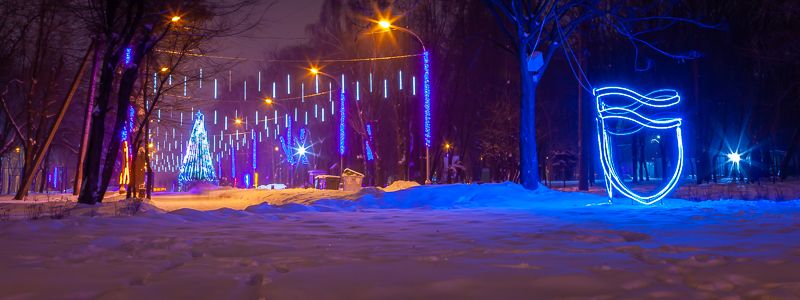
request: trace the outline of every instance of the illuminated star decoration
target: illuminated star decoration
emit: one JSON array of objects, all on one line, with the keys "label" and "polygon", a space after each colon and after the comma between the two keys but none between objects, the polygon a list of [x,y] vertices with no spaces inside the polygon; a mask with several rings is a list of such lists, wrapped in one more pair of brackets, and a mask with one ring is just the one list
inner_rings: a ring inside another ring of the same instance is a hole
[{"label": "illuminated star decoration", "polygon": [[[281,147],[286,155],[288,163],[293,166],[300,164],[307,165],[309,164],[308,156],[311,152],[311,146],[307,144],[308,130],[302,127],[299,132],[299,137],[292,140],[291,133],[291,127],[287,127],[287,136],[285,140],[282,135],[280,138]],[[291,143],[286,143],[288,139]]]},{"label": "illuminated star decoration", "polygon": [[[606,87],[592,90],[596,100],[598,140],[601,164],[604,172],[606,188],[610,199],[615,189],[625,196],[642,204],[649,205],[661,200],[677,186],[683,166],[684,154],[681,129],[682,119],[675,117],[650,118],[642,114],[662,114],[670,108],[676,106],[680,101],[680,97],[677,91],[669,89],[657,90],[644,95],[639,94],[629,89],[618,87]],[[649,195],[642,195],[628,188],[622,180],[614,166],[611,136],[621,136],[633,134],[643,129],[668,130],[674,129],[676,133],[677,145],[677,157],[675,170],[665,185]]]}]

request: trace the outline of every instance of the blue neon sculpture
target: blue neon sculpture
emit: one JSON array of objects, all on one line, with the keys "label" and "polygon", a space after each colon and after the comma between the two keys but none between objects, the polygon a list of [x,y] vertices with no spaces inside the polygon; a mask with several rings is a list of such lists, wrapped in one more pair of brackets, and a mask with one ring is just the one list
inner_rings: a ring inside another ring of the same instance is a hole
[{"label": "blue neon sculpture", "polygon": [[[605,183],[609,198],[613,198],[613,191],[617,190],[623,195],[633,200],[646,205],[652,204],[662,199],[676,187],[679,181],[683,166],[684,154],[681,129],[682,119],[668,115],[675,112],[669,109],[680,103],[680,96],[677,91],[669,89],[661,89],[642,95],[632,90],[620,87],[605,87],[592,90],[596,100],[598,141],[601,165],[604,171]],[[649,195],[643,195],[628,188],[620,178],[619,174],[615,168],[611,140],[613,136],[621,136],[633,134],[644,129],[669,130],[674,129],[676,134],[677,144],[677,159],[675,171],[664,186]],[[650,117],[642,114],[652,115]]]},{"label": "blue neon sculpture", "polygon": [[299,132],[299,138],[292,139],[291,134],[291,127],[287,127],[287,136],[285,140],[282,135],[280,138],[281,147],[286,155],[287,163],[292,166],[296,166],[300,164],[307,165],[309,164],[308,156],[311,152],[311,145],[307,144],[308,134],[308,130],[305,128],[301,128]]}]

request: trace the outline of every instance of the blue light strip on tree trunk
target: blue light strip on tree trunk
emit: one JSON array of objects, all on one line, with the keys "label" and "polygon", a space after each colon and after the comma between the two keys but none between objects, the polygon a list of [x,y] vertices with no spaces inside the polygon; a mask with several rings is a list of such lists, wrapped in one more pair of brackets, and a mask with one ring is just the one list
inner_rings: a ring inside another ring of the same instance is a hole
[{"label": "blue light strip on tree trunk", "polygon": [[431,107],[430,74],[430,59],[429,52],[425,51],[423,54],[424,72],[424,130],[425,130],[424,134],[425,146],[430,149],[431,143]]},{"label": "blue light strip on tree trunk", "polygon": [[346,115],[345,108],[345,98],[344,79],[344,75],[342,75],[340,98],[340,105],[339,128],[339,152],[340,156],[343,156],[345,152],[345,140],[346,136],[345,129],[345,119]]}]

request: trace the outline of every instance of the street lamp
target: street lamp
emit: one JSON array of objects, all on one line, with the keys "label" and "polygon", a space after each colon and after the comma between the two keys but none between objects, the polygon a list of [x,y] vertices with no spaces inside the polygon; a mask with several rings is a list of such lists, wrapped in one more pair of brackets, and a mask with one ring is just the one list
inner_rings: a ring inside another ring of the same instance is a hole
[{"label": "street lamp", "polygon": [[178,22],[181,18],[181,17],[176,15],[176,16],[171,17],[170,21],[173,22]]},{"label": "street lamp", "polygon": [[[323,72],[319,69],[315,67],[312,67],[307,70],[313,75],[320,75],[325,76],[333,80],[339,86],[340,90],[340,105],[339,128],[339,135],[340,173],[343,173],[344,157],[346,136],[345,129],[345,116],[346,112],[345,107],[345,89],[343,83],[341,82],[335,77],[327,73]],[[344,77],[342,75],[342,81],[344,80]]]},{"label": "street lamp", "polygon": [[426,177],[425,184],[431,184],[430,175],[430,158],[431,136],[431,102],[430,79],[430,55],[421,38],[415,33],[409,29],[392,25],[390,19],[386,18],[381,18],[376,22],[381,29],[385,32],[396,30],[412,35],[421,45],[423,52],[423,60],[424,76],[423,80],[424,94],[424,142],[426,150]]}]

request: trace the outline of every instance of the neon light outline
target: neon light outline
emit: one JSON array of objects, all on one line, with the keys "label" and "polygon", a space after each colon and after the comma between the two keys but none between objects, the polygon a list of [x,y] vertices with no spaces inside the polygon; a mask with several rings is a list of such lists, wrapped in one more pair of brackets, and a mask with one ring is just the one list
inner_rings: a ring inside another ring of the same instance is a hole
[{"label": "neon light outline", "polygon": [[[611,200],[615,189],[625,196],[644,205],[650,205],[666,197],[678,184],[684,163],[684,153],[681,126],[682,118],[660,118],[654,119],[648,118],[635,111],[642,107],[657,108],[667,108],[677,105],[680,101],[680,97],[677,91],[668,89],[662,89],[643,95],[622,87],[606,87],[592,90],[596,100],[598,147],[601,163],[604,173],[606,189]],[[611,136],[628,135],[645,128],[664,130],[674,128],[676,133],[678,156],[674,173],[663,187],[650,195],[642,195],[628,188],[621,179],[613,164],[613,153],[611,145]],[[615,120],[632,122],[637,125],[623,131],[606,129],[605,120]],[[603,97],[616,97],[630,98],[634,103],[622,106],[612,106],[604,102]]]}]

